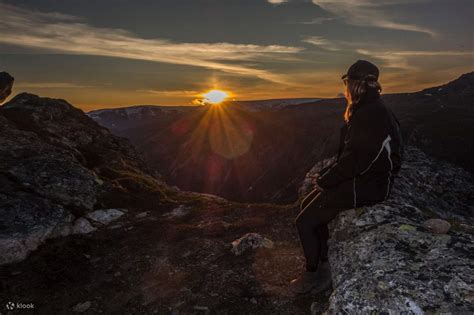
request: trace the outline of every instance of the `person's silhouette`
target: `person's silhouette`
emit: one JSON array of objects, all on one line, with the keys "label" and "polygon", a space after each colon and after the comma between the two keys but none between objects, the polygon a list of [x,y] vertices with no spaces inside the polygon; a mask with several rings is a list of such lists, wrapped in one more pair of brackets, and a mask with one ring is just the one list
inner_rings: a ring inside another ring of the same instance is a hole
[{"label": "person's silhouette", "polygon": [[6,72],[0,72],[0,104],[4,102],[12,92],[13,85],[14,81],[14,79],[11,75]]}]

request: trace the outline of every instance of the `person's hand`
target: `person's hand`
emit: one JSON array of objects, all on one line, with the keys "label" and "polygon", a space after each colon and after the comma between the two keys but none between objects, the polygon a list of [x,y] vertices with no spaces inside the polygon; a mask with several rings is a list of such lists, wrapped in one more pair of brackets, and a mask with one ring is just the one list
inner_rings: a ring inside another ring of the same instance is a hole
[{"label": "person's hand", "polygon": [[1,103],[6,100],[9,95],[11,94],[12,90],[12,85],[14,84],[10,84],[8,85],[2,89],[0,89],[0,103]]},{"label": "person's hand", "polygon": [[314,185],[315,185],[315,188],[322,192],[323,190],[324,192],[324,188],[322,188],[322,187],[318,185],[317,180]]}]

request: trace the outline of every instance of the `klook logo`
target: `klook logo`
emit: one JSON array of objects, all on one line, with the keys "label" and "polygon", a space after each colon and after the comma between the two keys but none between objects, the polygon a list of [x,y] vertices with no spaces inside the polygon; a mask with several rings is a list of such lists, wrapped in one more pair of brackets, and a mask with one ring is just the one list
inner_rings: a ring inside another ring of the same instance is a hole
[{"label": "klook logo", "polygon": [[9,310],[14,310],[15,308],[15,303],[11,302],[7,302],[6,304],[6,308]]},{"label": "klook logo", "polygon": [[36,306],[32,303],[25,303],[17,302],[17,303],[9,301],[10,302],[7,302],[5,306],[7,310],[24,309],[34,309],[35,307]]}]

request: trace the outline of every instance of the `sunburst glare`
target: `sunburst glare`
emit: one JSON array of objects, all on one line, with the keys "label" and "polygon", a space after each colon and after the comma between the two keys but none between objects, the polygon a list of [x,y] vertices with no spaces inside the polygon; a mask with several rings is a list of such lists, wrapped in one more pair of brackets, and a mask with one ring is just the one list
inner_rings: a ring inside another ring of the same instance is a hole
[{"label": "sunburst glare", "polygon": [[208,92],[204,94],[203,93],[204,101],[207,103],[215,104],[219,104],[229,97],[229,94],[226,92],[219,90],[212,90]]}]

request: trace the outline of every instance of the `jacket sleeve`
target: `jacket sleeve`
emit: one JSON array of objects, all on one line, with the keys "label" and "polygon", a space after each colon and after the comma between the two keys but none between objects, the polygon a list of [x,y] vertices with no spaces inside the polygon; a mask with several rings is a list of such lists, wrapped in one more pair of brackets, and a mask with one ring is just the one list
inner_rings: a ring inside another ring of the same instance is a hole
[{"label": "jacket sleeve", "polygon": [[345,122],[344,124],[340,130],[340,136],[338,149],[337,154],[337,160],[339,160],[340,156],[341,156],[344,148],[344,142],[346,138],[348,127],[348,126]]},{"label": "jacket sleeve", "polygon": [[327,170],[317,179],[317,184],[321,187],[325,189],[330,188],[344,181],[352,178],[355,176],[356,148],[355,142],[356,142],[354,129],[356,127],[352,125],[347,128],[346,134],[344,140],[344,148],[340,154],[337,162],[335,163]]},{"label": "jacket sleeve", "polygon": [[375,122],[367,117],[354,117],[354,121],[349,124],[344,142],[344,148],[337,162],[327,171],[323,175],[317,179],[317,184],[321,187],[325,189],[331,188],[345,181],[350,180],[368,169],[372,163],[377,157],[383,147],[384,141],[388,134],[387,130],[383,127],[383,121]]},{"label": "jacket sleeve", "polygon": [[346,138],[348,126],[345,122],[344,124],[340,129],[340,133],[338,150],[336,155],[336,159],[328,165],[320,170],[319,172],[320,176],[321,176],[325,173],[330,169],[331,169],[334,164],[339,160],[342,154],[344,147],[344,142]]}]

